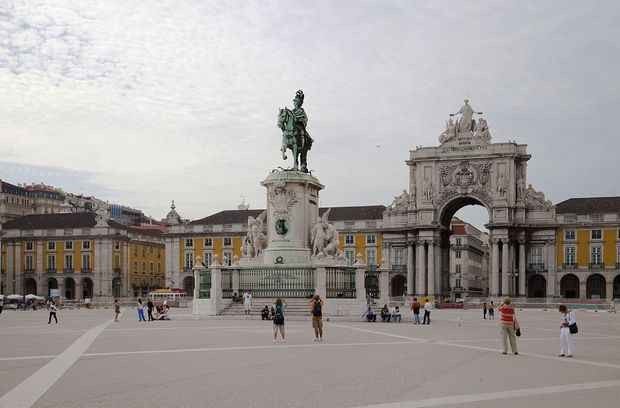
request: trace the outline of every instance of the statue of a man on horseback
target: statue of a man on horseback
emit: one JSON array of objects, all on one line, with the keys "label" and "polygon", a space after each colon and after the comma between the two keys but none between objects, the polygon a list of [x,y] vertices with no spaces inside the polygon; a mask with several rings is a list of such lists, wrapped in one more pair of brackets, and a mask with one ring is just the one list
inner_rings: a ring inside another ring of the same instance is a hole
[{"label": "statue of a man on horseback", "polygon": [[287,160],[286,149],[292,150],[294,161],[294,170],[308,171],[307,166],[307,153],[311,148],[313,141],[306,129],[308,118],[303,108],[304,94],[302,90],[298,90],[294,99],[294,109],[290,110],[287,108],[280,109],[278,119],[278,126],[282,131],[282,146],[281,148],[283,160]]}]

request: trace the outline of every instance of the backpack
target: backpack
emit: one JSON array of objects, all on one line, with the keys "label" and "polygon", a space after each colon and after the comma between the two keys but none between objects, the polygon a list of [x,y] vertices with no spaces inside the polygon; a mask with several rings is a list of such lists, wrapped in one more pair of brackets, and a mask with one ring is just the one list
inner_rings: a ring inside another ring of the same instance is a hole
[{"label": "backpack", "polygon": [[285,324],[284,323],[284,316],[283,314],[282,305],[276,305],[274,318],[273,319],[274,324],[279,325]]},{"label": "backpack", "polygon": [[313,307],[312,311],[312,315],[315,317],[321,317],[322,315],[321,302],[319,301],[315,301]]}]

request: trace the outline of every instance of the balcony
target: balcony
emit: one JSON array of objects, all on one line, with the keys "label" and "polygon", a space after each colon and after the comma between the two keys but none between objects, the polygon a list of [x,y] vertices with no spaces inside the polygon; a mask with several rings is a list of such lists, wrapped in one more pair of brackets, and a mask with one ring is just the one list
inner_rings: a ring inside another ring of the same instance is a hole
[{"label": "balcony", "polygon": [[392,272],[399,273],[403,273],[407,272],[407,265],[397,264],[393,264],[392,267]]},{"label": "balcony", "polygon": [[528,268],[527,270],[531,272],[541,272],[546,271],[546,268],[544,263],[530,263],[529,265],[528,263]]},{"label": "balcony", "polygon": [[47,270],[46,268],[46,273],[51,274],[53,274],[57,272],[55,268],[48,268]]},{"label": "balcony", "polygon": [[577,264],[575,263],[563,263],[562,265],[562,269],[565,270],[573,270],[577,269]]},{"label": "balcony", "polygon": [[600,263],[599,262],[595,263],[590,263],[589,266],[590,269],[603,269],[605,268],[604,263]]},{"label": "balcony", "polygon": [[65,273],[74,273],[74,269],[71,267],[69,268],[64,268],[63,271]]},{"label": "balcony", "polygon": [[92,269],[90,268],[82,268],[81,271],[81,273],[92,273]]}]

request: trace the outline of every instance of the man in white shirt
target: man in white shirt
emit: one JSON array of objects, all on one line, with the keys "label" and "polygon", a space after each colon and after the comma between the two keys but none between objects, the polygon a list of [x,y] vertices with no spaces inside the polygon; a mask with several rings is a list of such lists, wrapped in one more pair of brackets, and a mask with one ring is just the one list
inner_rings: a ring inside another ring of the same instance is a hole
[{"label": "man in white shirt", "polygon": [[243,295],[244,306],[245,314],[248,315],[251,313],[251,309],[252,295],[247,290]]},{"label": "man in white shirt", "polygon": [[424,315],[422,324],[426,324],[430,325],[430,315],[432,308],[432,303],[428,300],[430,299],[426,299],[424,306]]}]

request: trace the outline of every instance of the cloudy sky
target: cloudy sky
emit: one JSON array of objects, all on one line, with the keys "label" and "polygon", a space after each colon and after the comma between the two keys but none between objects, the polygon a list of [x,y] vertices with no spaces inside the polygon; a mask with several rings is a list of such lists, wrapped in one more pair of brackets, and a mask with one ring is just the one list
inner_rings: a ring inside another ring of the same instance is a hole
[{"label": "cloudy sky", "polygon": [[[267,1],[245,2],[191,0],[132,1],[120,0],[0,0],[0,177],[11,182],[43,182],[139,208],[158,219],[164,216],[173,198],[183,217],[197,218],[222,209],[234,208],[244,195],[253,208],[264,206],[264,190],[258,183],[272,168],[285,164],[279,156],[280,133],[276,126],[277,108],[291,105],[296,89],[304,89],[310,130],[316,142],[308,160],[314,173],[327,186],[320,198],[323,205],[388,204],[407,184],[407,151],[417,145],[435,145],[448,114],[457,110],[466,96],[486,115],[495,141],[513,140],[530,145],[529,181],[555,203],[572,196],[620,195],[618,154],[620,147],[617,119],[620,111],[620,7],[616,1],[448,2],[424,1]],[[468,213],[473,222],[484,223],[482,209]]]}]

